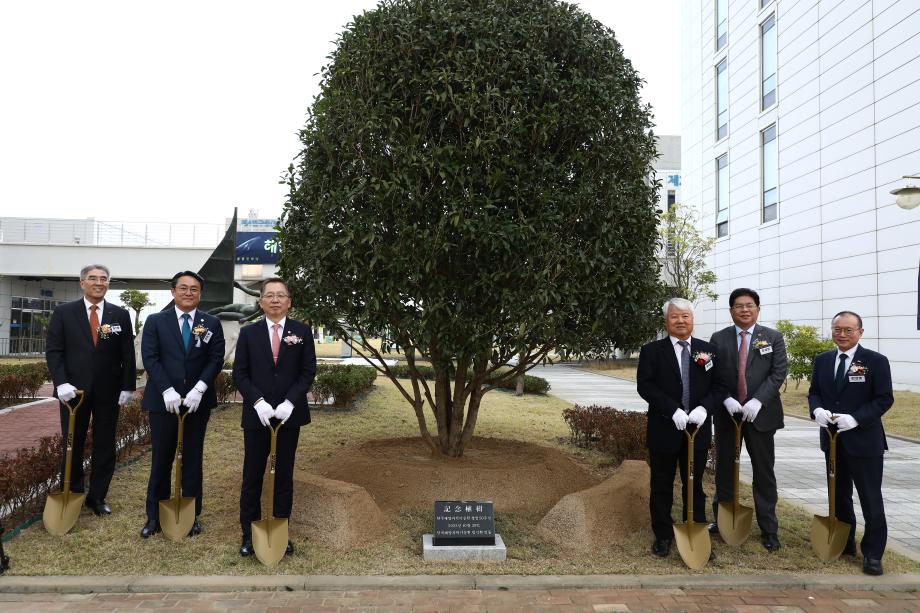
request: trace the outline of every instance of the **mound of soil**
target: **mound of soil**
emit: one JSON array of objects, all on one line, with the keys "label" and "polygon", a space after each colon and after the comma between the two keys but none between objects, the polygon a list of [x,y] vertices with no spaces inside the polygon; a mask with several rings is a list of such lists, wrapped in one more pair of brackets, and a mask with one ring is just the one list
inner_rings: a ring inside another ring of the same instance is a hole
[{"label": "mound of soil", "polygon": [[476,437],[467,447],[462,458],[432,457],[420,437],[373,440],[345,449],[316,465],[311,472],[328,478],[363,486],[386,515],[395,516],[402,507],[431,507],[435,500],[493,500],[497,512],[516,512],[542,516],[567,494],[594,486],[599,481],[590,475],[559,450],[523,442]]}]

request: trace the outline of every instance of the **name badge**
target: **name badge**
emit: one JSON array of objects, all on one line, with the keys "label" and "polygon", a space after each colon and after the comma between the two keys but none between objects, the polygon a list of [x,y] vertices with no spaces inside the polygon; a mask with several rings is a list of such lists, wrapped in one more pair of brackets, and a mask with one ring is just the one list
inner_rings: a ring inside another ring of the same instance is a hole
[{"label": "name badge", "polygon": [[709,371],[713,367],[713,363],[711,359],[710,361],[705,364],[704,369],[705,371]]},{"label": "name badge", "polygon": [[866,380],[865,375],[849,375],[848,378],[849,382],[854,383],[864,383]]},{"label": "name badge", "polygon": [[120,333],[122,330],[120,325],[116,324],[110,326],[111,331],[114,333]]},{"label": "name badge", "polygon": [[207,344],[213,335],[213,332],[209,330],[205,335],[204,334],[203,341]]},{"label": "name badge", "polygon": [[772,346],[768,346],[760,349],[760,355],[764,355],[769,354],[773,352],[773,350]]}]

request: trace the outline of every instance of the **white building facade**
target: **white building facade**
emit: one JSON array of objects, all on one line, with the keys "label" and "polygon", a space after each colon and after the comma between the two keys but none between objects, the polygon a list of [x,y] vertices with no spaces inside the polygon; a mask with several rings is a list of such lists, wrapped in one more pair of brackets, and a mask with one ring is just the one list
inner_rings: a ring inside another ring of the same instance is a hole
[{"label": "white building facade", "polygon": [[730,323],[727,301],[731,289],[744,286],[757,289],[761,297],[761,322],[768,326],[780,319],[816,326],[827,337],[833,313],[852,309],[863,316],[865,332],[862,344],[888,355],[896,388],[920,390],[920,333],[918,329],[918,259],[920,255],[920,208],[908,212],[897,207],[889,190],[906,185],[902,176],[920,174],[920,2],[916,0],[683,0],[682,49],[683,116],[682,123],[682,200],[700,210],[703,232],[718,238],[709,263],[718,277],[719,302],[698,304],[697,333],[703,338]]}]

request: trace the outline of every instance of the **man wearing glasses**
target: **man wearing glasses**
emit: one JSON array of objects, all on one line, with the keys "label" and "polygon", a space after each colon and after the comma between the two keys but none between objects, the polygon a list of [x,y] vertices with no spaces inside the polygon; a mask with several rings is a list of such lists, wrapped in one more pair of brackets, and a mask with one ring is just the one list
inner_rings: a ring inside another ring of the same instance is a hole
[{"label": "man wearing glasses", "polygon": [[887,540],[887,526],[882,497],[883,456],[887,443],[881,417],[894,403],[889,361],[885,356],[861,346],[859,342],[863,333],[863,322],[859,315],[850,311],[842,311],[833,317],[831,330],[836,349],[820,354],[815,358],[808,399],[811,416],[821,428],[820,446],[826,455],[830,447],[826,428],[833,423],[840,432],[836,449],[836,517],[852,526],[843,554],[856,556],[855,540],[856,524],[852,495],[854,484],[858,493],[866,528],[861,543],[864,573],[872,575],[884,574],[881,562]]},{"label": "man wearing glasses", "polygon": [[[316,359],[310,325],[287,317],[292,301],[286,282],[279,278],[270,278],[262,283],[260,305],[266,317],[240,330],[233,366],[234,380],[243,398],[241,421],[244,440],[243,479],[240,500],[240,517],[242,536],[240,555],[246,557],[253,554],[251,523],[260,519],[262,485],[271,439],[269,428],[282,423],[277,433],[275,491],[271,493],[273,512],[267,513],[279,518],[289,518],[292,509],[294,460],[301,426],[310,423],[310,414],[306,396],[316,375]],[[286,554],[293,554],[293,545],[289,540]]]},{"label": "man wearing glasses", "polygon": [[[85,504],[97,515],[107,515],[112,513],[106,497],[116,464],[116,429],[120,407],[131,401],[136,387],[136,371],[131,320],[127,310],[104,300],[110,281],[109,269],[100,263],[83,267],[80,273],[80,285],[84,295],[81,299],[57,306],[51,315],[46,342],[46,359],[57,397],[64,402],[75,399],[77,389],[84,392],[84,401],[76,416],[73,444],[74,459],[71,474],[71,489],[76,492],[84,492],[83,452],[91,416],[93,425],[93,443],[90,481]],[[66,441],[69,412],[61,405],[62,431]]]},{"label": "man wearing glasses", "polygon": [[184,442],[182,472],[182,496],[195,497],[195,521],[188,536],[198,535],[202,528],[198,517],[202,509],[203,444],[210,411],[216,404],[214,381],[223,366],[225,343],[222,327],[216,317],[198,310],[204,283],[203,278],[191,270],[175,274],[170,283],[174,306],[148,317],[142,332],[141,356],[148,377],[142,407],[149,412],[152,449],[151,467],[146,500],[147,521],[139,535],[145,539],[160,531],[159,516],[159,502],[170,497],[172,467],[177,445],[178,423],[177,415],[182,411],[189,411],[184,423]]},{"label": "man wearing glasses", "polygon": [[[716,346],[717,383],[721,404],[714,416],[716,443],[716,494],[713,499],[713,514],[718,518],[718,503],[732,501],[734,481],[735,421],[743,420],[742,436],[751,460],[753,475],[753,493],[757,520],[764,548],[771,552],[780,549],[776,511],[778,497],[774,466],[775,454],[774,437],[777,430],[784,427],[782,405],[779,391],[787,376],[787,352],[782,333],[756,323],[760,312],[760,298],[757,292],[748,288],[737,288],[730,294],[729,301],[733,325],[715,333],[709,341]],[[717,532],[717,526],[711,523],[710,532]]]}]

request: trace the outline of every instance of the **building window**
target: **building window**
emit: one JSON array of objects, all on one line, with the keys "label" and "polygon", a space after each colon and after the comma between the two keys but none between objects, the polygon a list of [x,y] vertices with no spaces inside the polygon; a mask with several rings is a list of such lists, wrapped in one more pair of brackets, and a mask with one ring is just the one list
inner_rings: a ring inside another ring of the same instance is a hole
[{"label": "building window", "polygon": [[765,110],[775,104],[776,100],[777,43],[775,15],[771,15],[761,26],[761,77],[762,81],[761,94],[761,110]]},{"label": "building window", "polygon": [[778,159],[776,125],[774,124],[761,132],[762,170],[762,222],[768,222],[777,219],[778,207]]},{"label": "building window", "polygon": [[727,161],[727,155],[723,155],[716,159],[716,202],[717,206],[716,217],[716,237],[723,237],[728,235],[728,209],[729,191]]},{"label": "building window", "polygon": [[772,2],[774,0],[760,0],[760,7],[761,9],[764,8]]},{"label": "building window", "polygon": [[726,137],[728,133],[728,87],[727,60],[723,59],[716,67],[716,104],[717,122],[716,139],[720,140]]},{"label": "building window", "polygon": [[728,0],[717,0],[716,7],[716,51],[720,50],[727,44],[727,29],[728,7]]},{"label": "building window", "polygon": [[675,190],[667,190],[667,204],[669,212],[675,205],[676,203],[676,194]]},{"label": "building window", "polygon": [[8,350],[10,354],[31,354],[44,352],[46,331],[53,309],[61,302],[45,297],[49,294],[43,290],[41,298],[29,297],[13,297],[11,305],[9,331],[10,337]]}]

